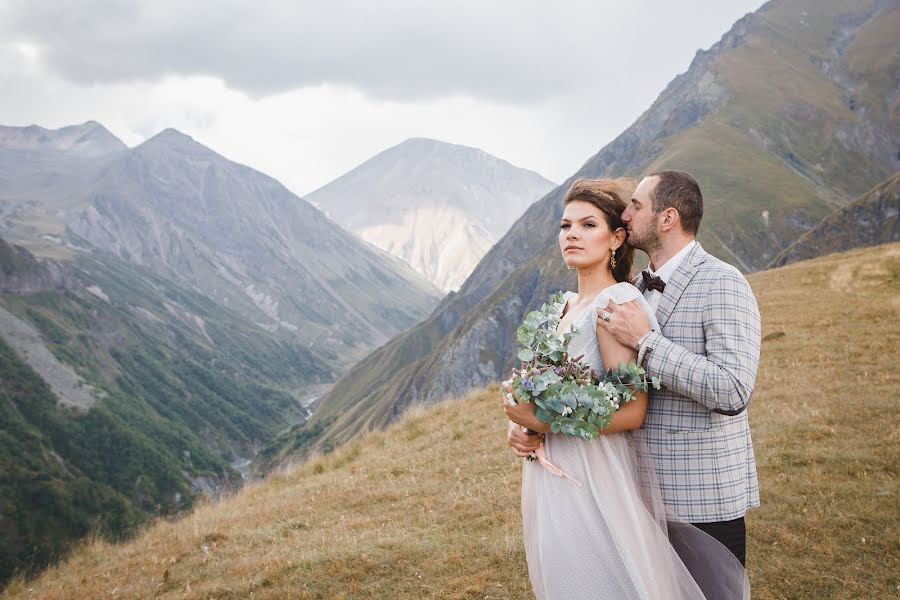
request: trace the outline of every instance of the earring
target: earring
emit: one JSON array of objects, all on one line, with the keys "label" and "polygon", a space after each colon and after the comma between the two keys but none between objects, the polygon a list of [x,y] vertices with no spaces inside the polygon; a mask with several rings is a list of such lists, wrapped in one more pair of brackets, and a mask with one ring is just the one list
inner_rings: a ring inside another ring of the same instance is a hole
[{"label": "earring", "polygon": [[615,269],[616,267],[617,262],[615,256],[615,251],[612,251],[610,259],[610,265],[611,269]]},{"label": "earring", "polygon": [[570,265],[567,265],[567,269],[571,271],[572,270],[574,270],[574,267]]}]

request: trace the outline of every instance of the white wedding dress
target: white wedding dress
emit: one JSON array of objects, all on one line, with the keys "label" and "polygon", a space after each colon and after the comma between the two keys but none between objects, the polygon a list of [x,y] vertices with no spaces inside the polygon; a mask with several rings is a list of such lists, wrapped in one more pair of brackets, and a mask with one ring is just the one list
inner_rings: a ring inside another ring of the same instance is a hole
[{"label": "white wedding dress", "polygon": [[[677,524],[678,531],[687,530],[686,542],[714,572],[713,579],[725,577],[712,592],[705,584],[706,597],[669,542],[667,522],[677,520],[670,514],[667,519],[650,466],[628,432],[602,435],[588,441],[570,435],[547,433],[544,442],[546,458],[581,484],[553,474],[536,461],[524,463],[521,501],[524,537],[530,582],[538,600],[628,600],[749,598],[749,587],[741,565],[722,544],[688,524]],[[594,328],[597,307],[605,307],[610,300],[620,303],[636,299],[643,304],[654,328],[659,329],[655,317],[640,292],[629,283],[619,283],[600,292],[588,309],[571,323],[577,330],[570,343],[570,356],[584,355],[583,361],[602,373],[604,369]],[[566,300],[576,295],[567,291]]]}]

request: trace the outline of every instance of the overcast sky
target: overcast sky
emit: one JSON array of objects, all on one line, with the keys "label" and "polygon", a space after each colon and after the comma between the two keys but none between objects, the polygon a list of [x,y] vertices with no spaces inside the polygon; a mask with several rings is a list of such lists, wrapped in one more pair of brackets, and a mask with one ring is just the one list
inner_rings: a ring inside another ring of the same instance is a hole
[{"label": "overcast sky", "polygon": [[388,0],[351,2],[336,0],[0,0],[0,125],[59,127],[96,119],[131,147],[168,127],[174,127],[229,158],[270,174],[301,195],[317,189],[375,154],[410,137],[429,137],[479,148],[560,183],[642,114],[673,77],[686,70],[696,51],[713,45],[739,17],[760,7],[761,0],[584,0]]}]

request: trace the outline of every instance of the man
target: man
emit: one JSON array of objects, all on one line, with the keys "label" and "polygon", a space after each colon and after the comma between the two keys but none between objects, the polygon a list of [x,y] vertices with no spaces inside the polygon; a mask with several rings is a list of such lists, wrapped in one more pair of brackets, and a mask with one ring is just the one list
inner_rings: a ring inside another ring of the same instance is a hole
[{"label": "man", "polygon": [[609,306],[598,314],[597,327],[608,330],[620,342],[638,349],[638,359],[649,375],[661,379],[662,390],[651,390],[647,415],[639,434],[652,458],[665,505],[677,515],[718,539],[744,564],[746,541],[744,516],[747,509],[759,505],[758,482],[746,410],[753,390],[760,354],[760,317],[756,300],[745,278],[733,267],[706,253],[695,240],[704,208],[699,185],[689,174],[678,171],[662,171],[650,174],[641,181],[621,218],[626,225],[628,244],[649,254],[650,267],[633,281],[656,312],[661,331],[652,331],[645,313],[635,302]]}]

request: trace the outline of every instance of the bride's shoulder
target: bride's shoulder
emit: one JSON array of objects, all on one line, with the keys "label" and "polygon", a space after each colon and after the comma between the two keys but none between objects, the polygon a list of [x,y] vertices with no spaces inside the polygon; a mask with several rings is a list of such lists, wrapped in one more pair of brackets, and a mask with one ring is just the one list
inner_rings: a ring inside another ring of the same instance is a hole
[{"label": "bride's shoulder", "polygon": [[628,282],[620,282],[605,289],[602,295],[606,296],[606,299],[611,299],[617,303],[623,303],[634,299],[642,295],[640,291],[635,286]]},{"label": "bride's shoulder", "polygon": [[625,281],[617,283],[614,287],[622,293],[635,296],[642,295],[642,292],[634,285],[631,282]]}]

